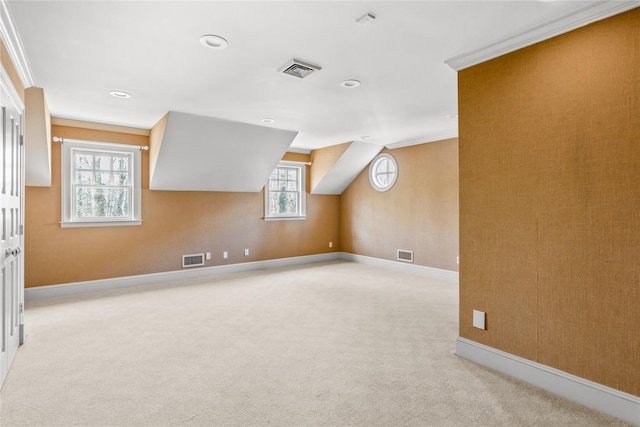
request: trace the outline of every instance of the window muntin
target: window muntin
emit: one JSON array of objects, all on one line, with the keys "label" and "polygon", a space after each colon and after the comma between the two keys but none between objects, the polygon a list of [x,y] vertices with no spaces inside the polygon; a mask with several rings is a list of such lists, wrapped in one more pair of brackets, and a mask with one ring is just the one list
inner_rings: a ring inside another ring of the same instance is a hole
[{"label": "window muntin", "polygon": [[72,175],[74,179],[71,185],[72,204],[75,208],[73,214],[73,220],[104,218],[107,217],[131,220],[131,201],[132,193],[130,189],[130,166],[132,162],[132,153],[103,152],[86,150],[72,150],[72,160],[73,168]]},{"label": "window muntin", "polygon": [[398,174],[398,167],[394,157],[387,153],[382,153],[375,157],[370,166],[369,171],[369,177],[372,187],[376,190],[382,192],[389,190],[395,184]]},{"label": "window muntin", "polygon": [[265,188],[265,219],[302,219],[306,218],[305,182],[306,168],[304,164],[292,162],[281,162],[275,170],[270,175]]},{"label": "window muntin", "polygon": [[62,204],[62,227],[109,225],[137,225],[141,224],[140,207],[140,148],[135,146],[89,142],[78,142],[64,141],[62,151],[62,175],[63,179]]}]

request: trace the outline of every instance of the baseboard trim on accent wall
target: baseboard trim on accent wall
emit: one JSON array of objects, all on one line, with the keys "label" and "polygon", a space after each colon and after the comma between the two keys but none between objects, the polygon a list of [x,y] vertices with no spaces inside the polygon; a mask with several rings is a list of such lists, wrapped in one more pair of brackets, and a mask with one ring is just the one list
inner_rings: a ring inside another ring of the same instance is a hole
[{"label": "baseboard trim on accent wall", "polygon": [[75,294],[146,285],[178,280],[193,279],[211,276],[273,268],[326,261],[336,260],[340,258],[340,252],[329,253],[251,262],[182,270],[147,274],[62,284],[25,288],[25,300],[30,300],[71,295]]},{"label": "baseboard trim on accent wall", "polygon": [[342,252],[340,254],[340,259],[377,266],[402,272],[419,275],[435,279],[448,281],[455,283],[459,283],[459,272],[441,269],[402,262],[388,260],[366,256]]},{"label": "baseboard trim on accent wall", "polygon": [[581,404],[640,426],[640,398],[573,375],[493,348],[459,336],[456,342],[456,354],[461,357],[533,385]]},{"label": "baseboard trim on accent wall", "polygon": [[282,267],[340,259],[348,261],[362,263],[403,272],[415,274],[437,279],[458,283],[458,276],[457,272],[391,261],[370,257],[340,252],[332,252],[320,254],[268,260],[173,271],[78,282],[54,285],[25,288],[24,292],[25,300],[32,300],[114,289],[132,287],[179,280],[191,279],[256,270]]}]

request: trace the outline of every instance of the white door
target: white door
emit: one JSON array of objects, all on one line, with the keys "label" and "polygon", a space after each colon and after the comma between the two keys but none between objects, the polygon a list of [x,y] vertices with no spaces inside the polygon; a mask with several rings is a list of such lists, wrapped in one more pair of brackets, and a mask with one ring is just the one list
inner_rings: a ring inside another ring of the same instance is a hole
[{"label": "white door", "polygon": [[14,356],[23,339],[22,316],[24,292],[23,239],[23,197],[24,191],[23,176],[23,107],[15,95],[10,95],[10,91],[4,79],[0,79],[1,86],[0,97],[0,252],[0,310],[1,314],[0,349],[0,385],[4,381]]}]

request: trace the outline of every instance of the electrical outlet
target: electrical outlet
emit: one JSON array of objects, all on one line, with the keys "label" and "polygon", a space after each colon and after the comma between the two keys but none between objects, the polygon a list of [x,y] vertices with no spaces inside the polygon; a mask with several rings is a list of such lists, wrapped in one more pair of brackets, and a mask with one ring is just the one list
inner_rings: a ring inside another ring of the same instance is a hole
[{"label": "electrical outlet", "polygon": [[332,248],[333,246],[333,242],[329,242],[329,248]]},{"label": "electrical outlet", "polygon": [[249,256],[249,249],[245,249],[244,251],[244,255],[247,256]]},{"label": "electrical outlet", "polygon": [[225,251],[223,253],[223,258],[226,259],[228,258],[228,253],[229,252]]},{"label": "electrical outlet", "polygon": [[473,310],[473,327],[485,330],[486,328],[485,320],[486,318],[486,313],[481,311],[475,310]]},{"label": "electrical outlet", "polygon": [[211,260],[211,254],[210,252],[206,252],[205,257],[206,260]]}]

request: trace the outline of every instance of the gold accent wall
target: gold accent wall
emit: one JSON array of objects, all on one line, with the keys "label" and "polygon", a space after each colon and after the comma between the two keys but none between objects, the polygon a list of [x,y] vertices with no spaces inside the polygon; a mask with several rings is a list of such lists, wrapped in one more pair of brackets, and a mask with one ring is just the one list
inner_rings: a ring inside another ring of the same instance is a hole
[{"label": "gold accent wall", "polygon": [[[637,396],[640,390],[640,8],[636,9],[486,62],[459,72],[460,239],[460,336]],[[487,331],[472,328],[472,309],[487,312]]]},{"label": "gold accent wall", "polygon": [[[339,196],[307,195],[307,219],[295,221],[263,221],[263,193],[149,191],[149,151],[142,152],[142,226],[60,228],[60,143],[52,143],[52,187],[26,187],[25,218],[25,287],[48,285],[160,272],[180,270],[182,254],[212,252],[212,260],[205,262],[205,266],[211,266],[316,254],[338,251]],[[65,138],[140,145],[150,145],[148,136],[74,127],[53,126],[52,135]],[[299,161],[309,161],[309,155],[289,154],[284,158]],[[229,259],[222,259],[222,251],[228,251]],[[250,256],[244,257],[244,248],[250,248]],[[328,241],[334,241],[333,248],[329,248]]]}]

